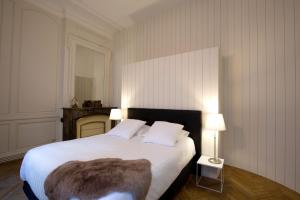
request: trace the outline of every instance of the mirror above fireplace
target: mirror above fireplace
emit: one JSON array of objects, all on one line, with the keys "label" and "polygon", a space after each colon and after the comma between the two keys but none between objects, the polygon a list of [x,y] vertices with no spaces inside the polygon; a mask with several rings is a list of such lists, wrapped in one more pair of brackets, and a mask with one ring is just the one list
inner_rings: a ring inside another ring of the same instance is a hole
[{"label": "mirror above fireplace", "polygon": [[106,86],[105,81],[105,54],[96,51],[80,45],[78,45],[76,49],[76,53],[75,76],[75,94],[80,106],[86,100],[103,100],[105,97],[104,91]]},{"label": "mirror above fireplace", "polygon": [[101,100],[102,106],[109,106],[110,94],[110,64],[111,50],[91,41],[84,40],[81,38],[71,34],[68,40],[69,46],[69,61],[67,69],[68,78],[66,90],[66,100],[64,103],[65,106],[71,106],[71,101],[74,97],[78,100],[78,104],[80,107],[85,100]]}]

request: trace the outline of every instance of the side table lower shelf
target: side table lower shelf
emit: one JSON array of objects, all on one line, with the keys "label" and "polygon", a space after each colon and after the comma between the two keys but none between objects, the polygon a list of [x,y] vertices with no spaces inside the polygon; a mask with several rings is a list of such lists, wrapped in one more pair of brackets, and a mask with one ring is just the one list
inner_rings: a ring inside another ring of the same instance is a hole
[{"label": "side table lower shelf", "polygon": [[[200,174],[199,176],[199,172],[198,167],[202,164],[197,163],[196,170],[196,186],[199,187],[213,191],[220,193],[224,192],[223,191],[224,181],[224,168],[218,169],[220,170],[220,174],[219,175],[216,179],[203,176]],[[204,166],[208,167],[205,165],[204,165]]]}]

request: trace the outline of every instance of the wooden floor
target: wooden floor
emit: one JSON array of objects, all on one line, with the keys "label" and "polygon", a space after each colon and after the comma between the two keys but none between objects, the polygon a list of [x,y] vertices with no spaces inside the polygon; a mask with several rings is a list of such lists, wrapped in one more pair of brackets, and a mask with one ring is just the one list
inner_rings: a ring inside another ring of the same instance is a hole
[{"label": "wooden floor", "polygon": [[26,197],[23,192],[22,187],[23,184],[19,177],[20,166],[21,164],[21,160],[16,160],[18,161],[14,161],[6,163],[0,164],[0,200],[17,200],[26,199]]},{"label": "wooden floor", "polygon": [[[224,190],[222,194],[220,194],[196,187],[195,184],[195,178],[192,174],[186,184],[178,193],[175,198],[175,200],[193,200],[204,199],[209,200],[228,199],[232,200],[255,199],[255,200],[262,199],[280,199],[285,200],[294,199],[300,200],[300,194],[288,189],[287,188],[260,176],[229,166],[225,166],[225,179]],[[26,199],[26,198],[22,190],[22,182],[19,178],[19,170],[21,162],[22,161],[19,160],[8,163],[0,164],[0,200],[17,200]]]}]

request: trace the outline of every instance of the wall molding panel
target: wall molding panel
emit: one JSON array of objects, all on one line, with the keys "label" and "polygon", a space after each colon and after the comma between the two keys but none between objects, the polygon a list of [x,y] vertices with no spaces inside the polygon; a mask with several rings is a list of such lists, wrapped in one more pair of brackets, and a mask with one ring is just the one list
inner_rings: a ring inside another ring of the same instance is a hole
[{"label": "wall molding panel", "polygon": [[9,150],[9,133],[10,135],[9,123],[0,123],[0,154],[6,152],[10,151]]},{"label": "wall molding panel", "polygon": [[12,71],[10,66],[11,64],[11,46],[13,25],[12,21],[13,19],[11,15],[12,15],[10,11],[13,9],[13,4],[10,2],[1,0],[0,4],[1,4],[0,10],[1,8],[1,18],[0,16],[1,23],[0,21],[1,26],[0,31],[1,31],[0,36],[1,36],[0,41],[0,63],[1,67],[0,80],[0,92],[2,96],[1,100],[0,109],[0,115],[3,114],[8,114],[10,110],[10,102],[11,80],[11,71]]},{"label": "wall molding panel", "polygon": [[[56,141],[56,132],[58,131],[56,127],[57,120],[55,119],[41,119],[43,120],[33,121],[26,121],[18,122],[15,124],[17,129],[16,134],[16,142],[15,147],[17,150],[21,150],[25,149],[32,148],[32,146],[36,146],[52,142]],[[35,138],[33,142],[32,138]]]},{"label": "wall molding panel", "polygon": [[[60,67],[60,62],[59,58],[61,53],[61,25],[59,19],[55,19],[55,18],[39,11],[25,8],[21,8],[21,14],[20,18],[16,18],[15,27],[16,32],[20,39],[16,45],[19,45],[15,49],[13,57],[16,58],[17,78],[17,94],[16,98],[17,104],[17,113],[34,113],[41,112],[56,113],[59,102],[57,102],[59,93],[57,86],[59,75],[57,72]],[[33,28],[37,26],[40,27],[40,32]],[[39,75],[37,76],[32,76],[33,72]],[[40,83],[37,87],[36,83]],[[42,59],[35,59],[38,57]],[[32,52],[36,52],[33,55]],[[16,37],[14,40],[17,41]]]},{"label": "wall molding panel", "polygon": [[295,41],[295,56],[296,70],[295,74],[296,86],[296,92],[295,90],[296,99],[295,120],[296,124],[295,129],[296,130],[295,135],[295,146],[296,150],[294,156],[295,154],[295,163],[296,177],[295,175],[296,183],[296,189],[299,193],[300,189],[300,171],[298,170],[300,167],[300,161],[299,157],[300,153],[300,136],[299,132],[300,128],[300,36],[299,38],[300,32],[300,1],[295,1],[294,7],[294,11],[295,21],[294,20],[295,26],[295,35],[294,33]]},{"label": "wall molding panel", "polygon": [[[300,138],[299,134],[300,124],[300,62],[300,0],[188,0],[170,10],[115,34],[113,62],[114,106],[121,106],[122,83],[120,78],[123,67],[133,63],[146,61],[168,56],[216,46],[220,47],[220,53],[223,72],[220,91],[222,102],[221,111],[224,115],[227,127],[226,134],[222,135],[222,152],[226,163],[258,174],[280,183],[300,193]],[[162,70],[168,80],[177,67],[173,64],[166,68],[164,64],[152,66],[151,61],[147,66],[137,69],[136,73],[140,74],[143,69],[149,76]],[[170,102],[180,108],[189,104],[186,98],[177,99],[170,101],[168,96],[163,96],[158,102],[154,101],[156,106],[164,107],[166,102]],[[186,68],[182,73],[182,82],[188,81],[185,75],[190,66],[182,61]],[[176,91],[173,86],[169,90],[180,93],[182,87],[175,85]],[[149,106],[148,99],[142,101],[144,106]],[[136,78],[147,80],[148,76]],[[157,83],[156,87],[164,83]],[[149,92],[153,93],[151,87]]]}]

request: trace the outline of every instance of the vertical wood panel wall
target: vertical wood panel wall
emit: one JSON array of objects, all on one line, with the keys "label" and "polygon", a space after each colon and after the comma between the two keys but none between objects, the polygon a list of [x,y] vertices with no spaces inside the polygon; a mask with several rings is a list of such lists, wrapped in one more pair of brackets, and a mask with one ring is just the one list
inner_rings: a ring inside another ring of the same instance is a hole
[{"label": "vertical wood panel wall", "polygon": [[[219,109],[219,48],[208,48],[206,49],[152,59],[133,63],[123,66],[122,73],[122,108],[136,107],[147,108],[184,109],[193,110],[200,110],[204,113],[218,113]],[[202,137],[202,154],[213,156],[213,134],[207,131],[203,130]]]},{"label": "vertical wood panel wall", "polygon": [[[224,73],[223,80],[222,98],[223,110],[228,129],[223,140],[223,154],[227,164],[242,168],[269,178],[300,192],[300,80],[300,1],[296,0],[189,0],[160,15],[122,31],[115,36],[113,64],[114,94],[114,105],[121,105],[121,75],[122,67],[130,63],[211,47],[219,46],[221,54]],[[171,74],[175,69],[175,65],[169,69]],[[149,67],[149,77],[153,73]],[[166,95],[166,101],[170,98]]]}]

